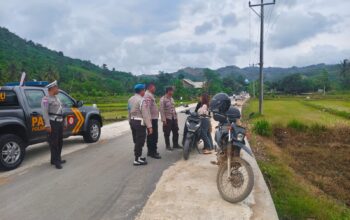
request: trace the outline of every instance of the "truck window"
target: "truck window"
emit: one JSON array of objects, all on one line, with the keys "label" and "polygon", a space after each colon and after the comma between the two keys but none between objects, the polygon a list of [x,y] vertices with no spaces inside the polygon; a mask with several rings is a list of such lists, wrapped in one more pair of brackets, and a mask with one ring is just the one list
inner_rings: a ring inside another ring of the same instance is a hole
[{"label": "truck window", "polygon": [[57,95],[59,99],[64,107],[69,108],[73,107],[74,103],[74,102],[71,98],[64,94],[64,93],[61,92]]},{"label": "truck window", "polygon": [[25,95],[27,100],[30,107],[30,108],[34,109],[37,108],[41,108],[41,103],[42,99],[44,96],[45,95],[43,91],[41,90],[25,90]]},{"label": "truck window", "polygon": [[4,90],[0,90],[0,107],[19,107],[19,104],[16,93],[14,91]]}]

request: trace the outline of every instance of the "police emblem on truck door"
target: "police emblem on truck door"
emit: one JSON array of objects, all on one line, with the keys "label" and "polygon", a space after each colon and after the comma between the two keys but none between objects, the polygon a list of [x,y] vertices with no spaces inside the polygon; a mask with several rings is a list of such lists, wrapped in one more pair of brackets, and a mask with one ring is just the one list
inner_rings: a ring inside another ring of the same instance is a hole
[{"label": "police emblem on truck door", "polygon": [[32,116],[31,119],[32,131],[34,132],[38,131],[42,131],[45,130],[45,124],[42,116]]}]

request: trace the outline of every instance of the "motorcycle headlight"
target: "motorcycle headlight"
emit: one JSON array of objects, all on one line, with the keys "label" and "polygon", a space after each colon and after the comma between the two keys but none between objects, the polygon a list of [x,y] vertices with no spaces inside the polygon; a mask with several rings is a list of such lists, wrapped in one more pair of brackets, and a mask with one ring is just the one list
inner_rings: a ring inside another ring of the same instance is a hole
[{"label": "motorcycle headlight", "polygon": [[238,133],[237,136],[237,140],[241,142],[242,140],[243,142],[244,136],[242,133]]}]

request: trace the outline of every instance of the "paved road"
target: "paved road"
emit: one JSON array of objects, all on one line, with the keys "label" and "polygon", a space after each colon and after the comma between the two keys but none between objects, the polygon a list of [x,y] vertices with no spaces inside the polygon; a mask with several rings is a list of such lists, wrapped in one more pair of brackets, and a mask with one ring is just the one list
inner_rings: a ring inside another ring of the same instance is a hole
[{"label": "paved road", "polygon": [[[117,138],[110,135],[99,142],[88,146],[81,143],[81,138],[72,138],[65,141],[65,145],[69,148],[80,144],[80,148],[64,156],[67,162],[62,170],[57,170],[48,164],[48,145],[40,145],[28,150],[26,161],[20,169],[7,173],[0,173],[0,219],[25,220],[56,220],[72,219],[76,220],[115,219],[133,219],[137,213],[141,210],[165,169],[181,158],[181,151],[168,152],[164,150],[164,142],[160,131],[160,152],[163,159],[159,160],[149,159],[149,165],[144,167],[132,167],[133,155],[133,145],[130,131],[125,131]],[[104,131],[111,133],[125,129],[125,124],[123,128],[117,128],[110,127]],[[183,126],[184,116],[180,114],[179,124]]]}]

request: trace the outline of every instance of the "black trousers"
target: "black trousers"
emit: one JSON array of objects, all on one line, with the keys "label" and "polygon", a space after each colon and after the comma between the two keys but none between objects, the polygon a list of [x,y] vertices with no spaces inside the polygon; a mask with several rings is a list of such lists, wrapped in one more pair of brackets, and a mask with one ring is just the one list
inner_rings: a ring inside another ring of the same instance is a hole
[{"label": "black trousers", "polygon": [[153,154],[157,153],[158,134],[158,119],[152,119],[152,124],[153,132],[152,134],[147,136],[147,142],[148,154]]},{"label": "black trousers", "polygon": [[178,141],[179,135],[178,131],[179,131],[178,123],[177,119],[166,119],[167,122],[165,126],[163,123],[163,129],[166,146],[170,146],[170,134],[172,131],[173,135],[173,144],[174,146],[178,145]]},{"label": "black trousers", "polygon": [[50,148],[51,154],[51,163],[56,164],[60,164],[61,162],[61,155],[63,143],[63,124],[62,122],[50,121],[51,129],[51,133],[48,134],[48,140]]},{"label": "black trousers", "polygon": [[138,120],[130,120],[130,125],[131,127],[134,144],[134,153],[135,157],[139,157],[142,156],[142,149],[145,143],[146,139],[146,126],[142,125],[142,121]]}]

